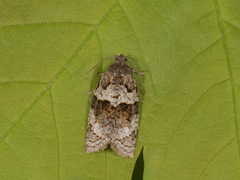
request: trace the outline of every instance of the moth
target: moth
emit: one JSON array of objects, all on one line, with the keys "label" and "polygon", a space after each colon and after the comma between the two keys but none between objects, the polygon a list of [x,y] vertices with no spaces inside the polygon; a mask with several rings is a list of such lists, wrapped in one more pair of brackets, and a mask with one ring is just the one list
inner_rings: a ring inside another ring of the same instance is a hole
[{"label": "moth", "polygon": [[[100,74],[102,76],[97,85],[96,89],[92,92],[93,96],[88,119],[88,126],[86,136],[85,147],[86,153],[91,153],[103,150],[110,144],[111,149],[115,151],[121,156],[127,158],[133,158],[136,144],[136,137],[138,128],[139,114],[139,92],[137,84],[132,72],[137,72],[142,83],[140,75],[146,72],[139,73],[136,67],[129,58],[122,54],[118,56],[107,57],[109,58],[116,57],[115,61],[108,69],[105,73]],[[135,70],[127,65],[127,60],[129,60],[134,66],[136,70]],[[105,58],[92,68],[89,72],[100,63],[107,58]]]}]

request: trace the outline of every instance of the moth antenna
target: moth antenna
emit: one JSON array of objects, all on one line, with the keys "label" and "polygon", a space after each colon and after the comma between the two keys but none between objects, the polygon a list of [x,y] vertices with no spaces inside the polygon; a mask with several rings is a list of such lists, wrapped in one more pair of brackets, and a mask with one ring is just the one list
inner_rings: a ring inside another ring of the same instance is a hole
[{"label": "moth antenna", "polygon": [[142,85],[145,90],[150,94],[150,92],[145,88],[147,87],[145,87],[139,72],[135,64],[127,57],[124,57],[129,60],[131,64],[135,67],[136,70]]},{"label": "moth antenna", "polygon": [[90,72],[97,66],[105,60],[111,58],[117,57],[116,54],[115,56],[111,56],[103,59],[100,61],[95,65],[87,72],[77,77],[78,78],[87,74]]}]

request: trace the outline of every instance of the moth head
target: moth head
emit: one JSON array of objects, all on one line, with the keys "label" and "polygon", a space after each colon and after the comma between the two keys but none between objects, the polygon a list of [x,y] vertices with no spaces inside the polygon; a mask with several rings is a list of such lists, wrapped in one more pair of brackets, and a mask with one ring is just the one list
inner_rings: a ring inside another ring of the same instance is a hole
[{"label": "moth head", "polygon": [[124,56],[124,54],[120,54],[118,57],[117,55],[115,61],[126,62],[127,62],[127,57]]}]

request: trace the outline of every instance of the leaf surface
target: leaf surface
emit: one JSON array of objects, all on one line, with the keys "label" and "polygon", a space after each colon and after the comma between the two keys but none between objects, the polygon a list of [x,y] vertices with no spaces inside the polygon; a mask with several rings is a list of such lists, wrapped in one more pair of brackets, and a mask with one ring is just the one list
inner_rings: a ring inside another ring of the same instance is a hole
[{"label": "leaf surface", "polygon": [[[239,115],[240,103],[240,2],[236,0],[196,1],[139,1],[135,0],[107,1],[15,1],[9,0],[0,2],[1,9],[0,16],[0,168],[0,179],[131,179],[136,161],[142,149],[144,166],[143,179],[240,179]],[[99,78],[96,72],[105,72],[113,60],[105,61],[90,73],[79,78],[78,76],[85,73],[103,58],[121,53],[127,55],[136,65],[140,71],[149,70],[142,78],[150,94],[144,90],[137,76],[141,99],[146,101],[140,105],[140,117],[135,156],[131,159],[124,159],[109,148],[97,153],[87,154],[84,149],[84,144],[89,110],[92,96],[83,93],[93,91]]]}]

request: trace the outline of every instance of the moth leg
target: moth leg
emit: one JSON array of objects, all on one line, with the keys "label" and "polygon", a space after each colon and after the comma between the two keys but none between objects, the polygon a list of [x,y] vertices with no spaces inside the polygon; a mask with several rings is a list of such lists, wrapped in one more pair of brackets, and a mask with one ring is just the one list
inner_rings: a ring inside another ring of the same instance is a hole
[{"label": "moth leg", "polygon": [[101,73],[97,72],[95,73],[102,76],[104,73]]},{"label": "moth leg", "polygon": [[84,93],[87,94],[93,94],[95,91],[96,90],[89,92]]},{"label": "moth leg", "polygon": [[[139,74],[146,74],[144,73],[148,72],[148,70],[146,70],[142,72],[139,72]],[[133,71],[134,73],[138,73],[134,68]]]},{"label": "moth leg", "polygon": [[140,75],[142,74],[146,74],[144,73],[148,72],[148,70],[142,71],[144,72],[139,72],[134,69],[132,69],[133,72],[138,74],[139,78],[144,89],[150,94],[149,92],[144,85]]},{"label": "moth leg", "polygon": [[143,103],[144,101],[145,100],[140,100],[138,101]]}]

